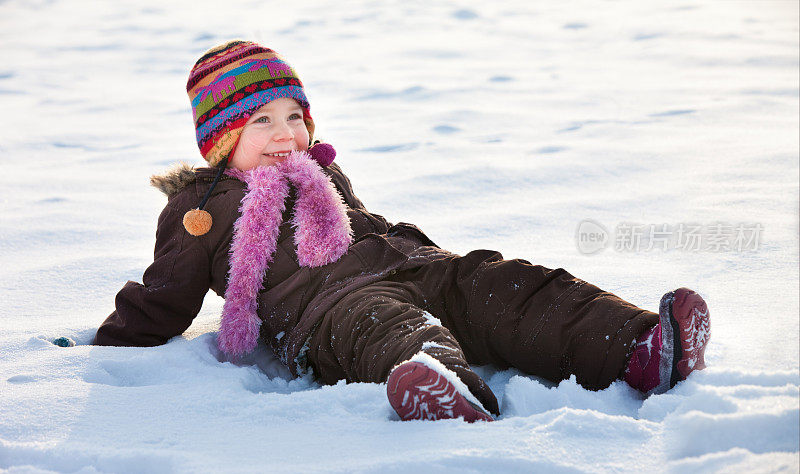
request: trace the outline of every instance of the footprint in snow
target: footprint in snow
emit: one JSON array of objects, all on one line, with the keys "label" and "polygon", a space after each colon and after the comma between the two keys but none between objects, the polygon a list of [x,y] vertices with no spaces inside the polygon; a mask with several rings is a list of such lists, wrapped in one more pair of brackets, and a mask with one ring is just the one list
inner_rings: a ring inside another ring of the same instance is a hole
[{"label": "footprint in snow", "polygon": [[473,11],[468,9],[460,9],[453,12],[451,16],[454,18],[461,20],[471,20],[475,19],[479,17],[479,15]]},{"label": "footprint in snow", "polygon": [[451,134],[457,132],[461,130],[460,128],[448,125],[441,125],[433,127],[433,131],[434,131],[440,134],[446,134],[444,135]]},{"label": "footprint in snow", "polygon": [[40,378],[39,376],[25,375],[18,375],[7,378],[7,382],[14,384],[21,384],[25,383],[36,382]]},{"label": "footprint in snow", "polygon": [[649,114],[650,117],[660,117],[669,116],[682,115],[691,114],[697,111],[693,109],[677,109],[673,110]]},{"label": "footprint in snow", "polygon": [[567,147],[557,146],[547,146],[539,148],[535,151],[535,153],[540,154],[549,154],[556,153],[567,150]]}]

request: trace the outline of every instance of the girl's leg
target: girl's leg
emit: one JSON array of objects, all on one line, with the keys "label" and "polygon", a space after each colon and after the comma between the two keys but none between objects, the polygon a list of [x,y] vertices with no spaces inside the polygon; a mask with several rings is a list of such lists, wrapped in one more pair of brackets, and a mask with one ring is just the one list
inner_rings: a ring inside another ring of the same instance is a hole
[{"label": "girl's leg", "polygon": [[[335,308],[328,312],[312,336],[309,345],[308,360],[316,375],[325,383],[332,384],[342,379],[352,382],[386,382],[394,368],[423,352],[454,374],[489,412],[498,413],[497,400],[489,388],[479,376],[470,370],[460,346],[448,329],[444,327],[430,314],[409,302],[410,296],[403,286],[390,282],[377,282],[346,295]],[[416,371],[418,376],[426,374]]]},{"label": "girl's leg", "polygon": [[561,268],[553,270],[519,259],[503,261],[501,253],[486,250],[476,250],[462,257],[448,258],[432,262],[419,269],[399,273],[395,276],[413,282],[421,293],[421,306],[439,318],[457,339],[470,363],[481,364],[491,363],[500,367],[515,367],[525,372],[556,382],[574,375],[580,384],[589,389],[602,389],[621,377],[638,336],[658,324],[659,315],[642,309],[571,275]]}]

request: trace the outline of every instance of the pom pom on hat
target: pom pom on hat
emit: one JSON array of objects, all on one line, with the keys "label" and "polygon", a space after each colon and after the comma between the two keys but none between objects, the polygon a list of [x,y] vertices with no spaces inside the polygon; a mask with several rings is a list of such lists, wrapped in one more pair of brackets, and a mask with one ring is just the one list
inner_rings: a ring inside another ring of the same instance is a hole
[{"label": "pom pom on hat", "polygon": [[207,233],[212,226],[213,221],[211,215],[203,209],[209,198],[214,188],[219,181],[227,166],[227,158],[220,164],[216,175],[210,187],[206,192],[202,200],[197,208],[187,211],[183,218],[183,224],[188,233],[194,236],[201,236]]},{"label": "pom pom on hat", "polygon": [[188,232],[194,236],[201,236],[207,233],[212,228],[212,217],[207,211],[199,209],[194,209],[187,211],[183,218],[183,225]]},{"label": "pom pom on hat", "polygon": [[320,166],[325,167],[329,166],[334,160],[336,155],[336,152],[332,145],[325,143],[317,143],[312,147],[308,150],[312,158],[318,162]]}]

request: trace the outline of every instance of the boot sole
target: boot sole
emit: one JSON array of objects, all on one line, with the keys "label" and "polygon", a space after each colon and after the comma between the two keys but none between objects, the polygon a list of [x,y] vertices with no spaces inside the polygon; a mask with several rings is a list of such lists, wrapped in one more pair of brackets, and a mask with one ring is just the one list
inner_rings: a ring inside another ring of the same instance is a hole
[{"label": "boot sole", "polygon": [[468,422],[483,421],[494,421],[492,417],[466,399],[445,377],[422,363],[413,361],[404,363],[393,370],[387,381],[387,394],[391,405],[402,420],[433,420],[461,418]]},{"label": "boot sole", "polygon": [[705,369],[704,352],[709,340],[710,333],[709,312],[706,304],[702,297],[695,292],[686,288],[680,288],[663,296],[660,303],[659,315],[662,334],[662,355],[659,367],[659,379],[661,383],[650,392],[656,394],[665,392],[676,385],[680,381],[685,380],[692,371]]}]

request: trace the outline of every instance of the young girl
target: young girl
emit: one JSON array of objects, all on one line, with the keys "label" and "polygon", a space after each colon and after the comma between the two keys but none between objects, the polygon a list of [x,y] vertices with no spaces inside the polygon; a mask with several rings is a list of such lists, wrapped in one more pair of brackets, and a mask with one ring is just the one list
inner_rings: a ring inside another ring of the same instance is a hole
[{"label": "young girl", "polygon": [[261,338],[296,375],[310,371],[326,385],[340,381],[386,383],[389,401],[402,420],[458,418],[491,421],[499,412],[497,400],[483,380],[469,368],[469,364],[492,364],[501,369],[511,367],[556,382],[574,375],[585,389],[600,390],[620,378],[644,393],[662,393],[704,366],[703,354],[709,337],[708,309],[700,296],[685,287],[663,295],[658,314],[639,308],[560,269],[551,270],[520,259],[506,260],[497,251],[475,250],[462,257],[442,249],[411,223],[390,224],[380,215],[370,213],[354,194],[350,181],[335,163],[332,146],[313,142],[314,125],[304,89],[294,70],[275,52],[252,42],[232,41],[208,51],[194,65],[187,84],[200,151],[211,167],[194,169],[185,166],[151,180],[169,199],[159,219],[153,264],[143,274],[143,284],[128,282],[116,296],[116,309],[96,332],[95,345],[152,346],[162,344],[189,328],[209,288],[225,298],[218,340],[219,349],[233,359],[250,352]]}]

